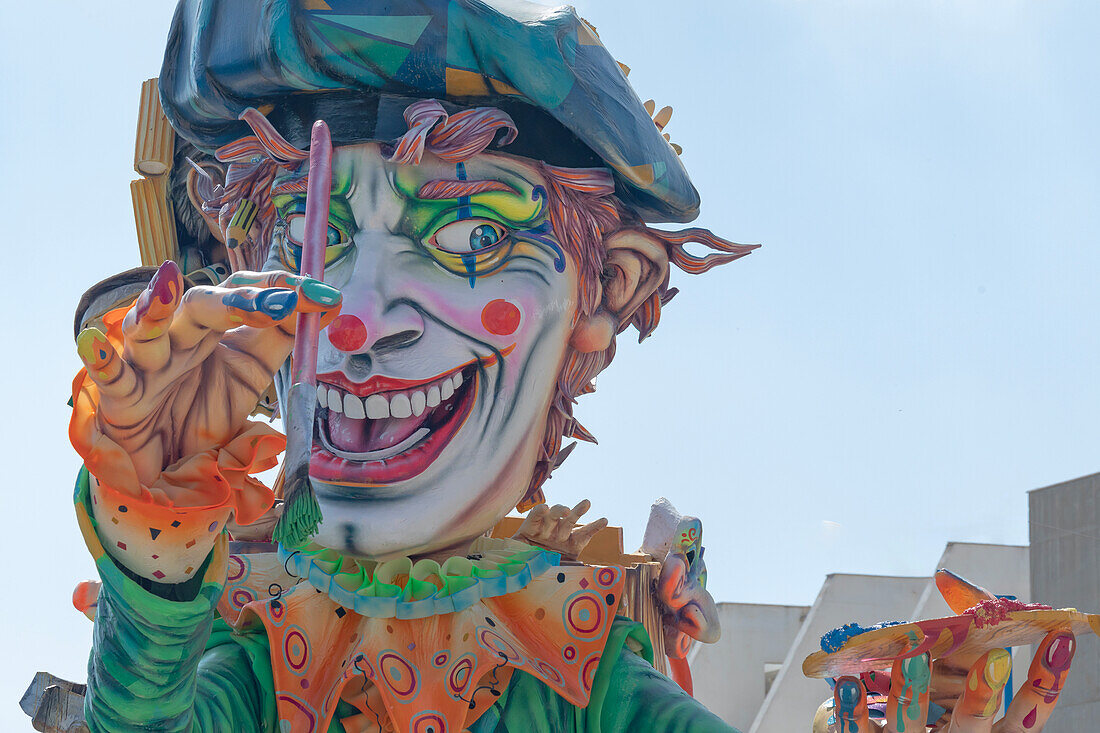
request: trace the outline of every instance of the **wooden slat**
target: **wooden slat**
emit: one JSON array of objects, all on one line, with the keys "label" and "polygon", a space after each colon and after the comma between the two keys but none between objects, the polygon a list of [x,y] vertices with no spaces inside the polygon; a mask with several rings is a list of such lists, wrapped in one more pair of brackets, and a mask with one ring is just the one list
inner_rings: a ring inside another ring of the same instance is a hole
[{"label": "wooden slat", "polygon": [[156,78],[145,81],[142,86],[136,137],[134,167],[136,171],[144,176],[161,176],[167,174],[172,167],[175,133],[164,114],[160,102]]},{"label": "wooden slat", "polygon": [[175,259],[177,254],[175,224],[167,194],[167,180],[163,177],[137,179],[131,183],[131,190],[139,248],[143,265],[157,266],[169,259]]}]

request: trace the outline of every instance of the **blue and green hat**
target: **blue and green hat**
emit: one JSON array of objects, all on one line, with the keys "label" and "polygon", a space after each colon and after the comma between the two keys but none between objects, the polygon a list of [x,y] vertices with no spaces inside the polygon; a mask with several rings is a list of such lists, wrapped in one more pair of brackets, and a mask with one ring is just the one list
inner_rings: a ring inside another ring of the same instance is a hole
[{"label": "blue and green hat", "polygon": [[180,0],[172,25],[159,82],[164,111],[177,132],[200,149],[211,151],[251,132],[237,117],[246,107],[258,108],[291,143],[306,148],[313,121],[325,119],[337,144],[393,140],[405,133],[404,109],[417,99],[436,98],[452,111],[473,106],[496,106],[512,115],[520,135],[502,151],[569,167],[607,166],[616,176],[618,197],[646,222],[688,222],[698,215],[699,197],[675,151],[663,137],[617,64],[592,29],[571,7],[550,8],[521,0]]}]

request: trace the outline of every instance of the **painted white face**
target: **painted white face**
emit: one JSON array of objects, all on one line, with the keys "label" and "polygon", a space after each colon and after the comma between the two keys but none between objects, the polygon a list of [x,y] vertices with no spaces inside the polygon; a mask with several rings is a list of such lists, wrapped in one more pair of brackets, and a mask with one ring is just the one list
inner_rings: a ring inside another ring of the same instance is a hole
[{"label": "painted white face", "polygon": [[[427,153],[419,166],[386,163],[376,143],[336,148],[335,157],[325,280],[343,291],[342,314],[320,334],[318,407],[310,471],[324,519],[316,542],[346,553],[376,558],[424,553],[456,546],[487,531],[518,502],[529,485],[576,308],[577,270],[564,254],[550,227],[545,183],[532,164],[505,155],[485,154],[455,165]],[[286,227],[276,233],[267,267],[296,271],[305,204],[301,173],[276,178],[271,196]]]}]

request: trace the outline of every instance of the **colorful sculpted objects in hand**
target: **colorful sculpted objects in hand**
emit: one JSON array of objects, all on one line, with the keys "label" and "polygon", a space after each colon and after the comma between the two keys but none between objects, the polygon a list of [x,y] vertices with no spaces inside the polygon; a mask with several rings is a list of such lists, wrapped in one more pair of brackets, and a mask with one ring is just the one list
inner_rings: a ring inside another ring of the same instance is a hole
[{"label": "colorful sculpted objects in hand", "polygon": [[[882,624],[865,630],[854,623],[831,632],[822,638],[822,650],[807,657],[802,668],[807,677],[835,678],[833,699],[822,706],[814,722],[814,733],[904,732],[929,730],[959,733],[1041,731],[1054,709],[1069,674],[1078,636],[1100,632],[1100,615],[1085,614],[1072,609],[1055,610],[1041,604],[1025,604],[1010,598],[1001,598],[947,570],[938,571],[935,583],[949,606],[958,616],[907,623]],[[1037,644],[1026,680],[998,720],[1012,669],[1011,647]],[[875,682],[889,679],[889,694]]]}]

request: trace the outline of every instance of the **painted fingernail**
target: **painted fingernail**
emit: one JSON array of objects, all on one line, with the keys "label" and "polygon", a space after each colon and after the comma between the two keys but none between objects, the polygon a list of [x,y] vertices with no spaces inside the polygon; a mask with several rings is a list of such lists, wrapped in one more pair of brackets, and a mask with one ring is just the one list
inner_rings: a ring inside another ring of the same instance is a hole
[{"label": "painted fingernail", "polygon": [[305,278],[301,285],[301,292],[307,299],[315,303],[326,306],[333,306],[337,304],[341,301],[342,295],[338,289],[312,278]]},{"label": "painted fingernail", "polygon": [[986,678],[991,687],[1000,688],[1006,684],[1011,674],[1012,668],[1012,663],[1011,654],[1007,651],[1003,649],[997,649],[990,653],[989,659],[986,666]]},{"label": "painted fingernail", "polygon": [[996,649],[988,652],[972,667],[967,677],[967,694],[972,696],[967,707],[974,711],[974,714],[982,718],[988,718],[995,714],[1001,703],[1001,692],[1008,680],[1012,669],[1011,655],[1005,649]]},{"label": "painted fingernail", "polygon": [[104,334],[98,328],[90,327],[79,332],[76,340],[78,355],[89,368],[97,368],[102,366],[108,361],[113,350]]},{"label": "painted fingernail", "polygon": [[838,679],[834,693],[836,704],[835,716],[838,730],[844,733],[858,733],[858,726],[857,713],[865,703],[866,698],[862,683],[854,677],[849,676]]},{"label": "painted fingernail", "polygon": [[256,299],[257,308],[275,320],[281,320],[292,313],[298,301],[298,295],[294,290],[272,289],[262,292]]},{"label": "painted fingernail", "polygon": [[151,279],[146,289],[138,299],[135,308],[135,314],[138,320],[145,318],[156,301],[165,306],[173,303],[182,291],[183,281],[182,274],[175,262],[167,259],[158,269]]},{"label": "painted fingernail", "polygon": [[1069,633],[1065,633],[1056,637],[1050,644],[1046,652],[1045,657],[1048,668],[1056,672],[1060,672],[1069,668],[1073,658],[1076,646],[1075,637]]},{"label": "painted fingernail", "polygon": [[846,677],[839,679],[836,685],[836,697],[841,704],[843,709],[847,709],[849,712],[854,711],[864,694],[862,685],[859,680],[853,677]]},{"label": "painted fingernail", "polygon": [[261,291],[257,294],[235,291],[226,294],[222,299],[223,304],[234,309],[250,313],[262,313],[275,320],[280,320],[293,312],[298,300],[297,293],[292,290],[273,288]]},{"label": "painted fingernail", "polygon": [[[887,718],[893,717],[895,728],[903,732],[927,718],[927,708],[931,677],[931,666],[930,655],[926,653],[919,656],[898,660],[894,664],[891,671],[890,698],[887,705]],[[913,648],[920,643],[916,635],[910,632],[910,643]]]},{"label": "painted fingernail", "polygon": [[1032,686],[1044,699],[1046,703],[1053,703],[1061,692],[1067,674],[1070,668],[1076,648],[1076,637],[1068,631],[1056,635],[1039,648],[1029,671]]}]

